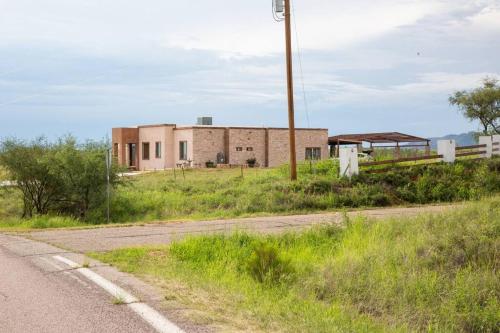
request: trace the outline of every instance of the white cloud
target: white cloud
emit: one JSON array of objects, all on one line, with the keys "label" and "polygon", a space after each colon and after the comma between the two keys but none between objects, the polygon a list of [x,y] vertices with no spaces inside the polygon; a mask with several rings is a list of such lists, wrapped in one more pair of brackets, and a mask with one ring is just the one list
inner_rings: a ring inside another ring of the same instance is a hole
[{"label": "white cloud", "polygon": [[[164,47],[178,47],[188,49],[202,49],[234,54],[265,54],[283,51],[283,25],[273,22],[270,12],[271,0],[237,2],[228,0],[167,1],[149,0],[139,2],[106,0],[92,0],[76,2],[64,0],[40,0],[35,2],[31,0],[0,0],[0,44],[9,45],[18,43],[42,45],[48,43],[76,48],[95,53],[160,52]],[[296,13],[302,46],[309,49],[336,49],[390,32],[400,27],[414,24],[429,15],[444,12],[464,1],[440,0],[359,0],[355,1],[327,0],[295,0]],[[490,17],[486,12],[483,21]]]},{"label": "white cloud", "polygon": [[484,8],[478,13],[474,15],[469,19],[474,29],[479,30],[486,30],[490,29],[493,34],[496,29],[497,32],[500,28],[500,1],[499,3],[488,6]]},{"label": "white cloud", "polygon": [[[47,124],[79,118],[81,113],[107,117],[112,121],[124,114],[130,122],[191,120],[203,110],[231,122],[253,122],[275,124],[283,120],[282,113],[286,108],[283,48],[284,26],[273,21],[270,12],[271,0],[234,1],[224,0],[175,1],[171,0],[93,0],[79,1],[57,0],[0,0],[0,111],[12,122],[17,117],[31,119],[32,114],[43,114],[47,110],[59,110],[47,119]],[[407,119],[380,120],[380,116],[393,116],[413,112],[418,103],[425,128],[440,127],[431,121],[437,109],[442,111],[442,118],[450,116],[447,96],[455,90],[474,88],[486,74],[500,76],[498,61],[500,25],[500,0],[294,0],[301,45],[304,50],[304,73],[312,120],[323,126],[337,126],[340,117],[343,123],[368,127],[396,127]],[[296,76],[297,118],[304,116],[300,79]],[[0,130],[10,130],[14,127],[5,121]],[[371,110],[380,110],[374,117]]]},{"label": "white cloud", "polygon": [[424,100],[434,100],[437,98],[447,102],[447,97],[455,91],[460,90],[465,90],[477,87],[481,84],[483,78],[487,76],[500,78],[500,73],[482,72],[465,74],[455,73],[435,72],[433,73],[425,73],[418,75],[417,79],[413,82],[383,87],[349,82],[339,77],[324,76],[322,77],[316,77],[316,81],[310,83],[309,90],[312,91],[317,103],[325,103],[331,106],[357,106],[382,105],[399,105],[403,103],[413,104],[422,102]]}]

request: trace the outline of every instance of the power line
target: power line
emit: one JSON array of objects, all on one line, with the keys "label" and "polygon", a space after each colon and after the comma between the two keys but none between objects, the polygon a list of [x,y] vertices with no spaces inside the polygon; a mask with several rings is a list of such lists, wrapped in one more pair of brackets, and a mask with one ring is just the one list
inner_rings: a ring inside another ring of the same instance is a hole
[{"label": "power line", "polygon": [[308,128],[310,128],[310,123],[309,110],[306,92],[305,89],[305,85],[303,71],[302,60],[302,56],[300,46],[299,36],[297,26],[296,19],[295,8],[294,4],[292,0],[290,0],[292,9],[293,17],[293,21],[295,30],[296,42],[298,56],[300,75],[303,95],[307,124]]}]

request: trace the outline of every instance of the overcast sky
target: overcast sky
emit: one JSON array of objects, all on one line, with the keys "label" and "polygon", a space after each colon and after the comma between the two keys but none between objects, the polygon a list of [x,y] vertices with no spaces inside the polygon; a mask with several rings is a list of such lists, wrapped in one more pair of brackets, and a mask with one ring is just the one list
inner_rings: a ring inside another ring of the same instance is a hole
[{"label": "overcast sky", "polygon": [[[273,21],[270,0],[194,0],[190,1],[150,0],[0,0],[0,137],[11,136],[29,138],[42,134],[52,137],[71,132],[81,138],[103,138],[114,127],[156,123],[193,124],[197,116],[213,116],[216,125],[287,126],[284,56],[284,25]],[[477,124],[466,122],[447,101],[452,91],[477,87],[484,76],[500,77],[500,0],[294,0],[298,40],[302,51],[303,77],[309,112],[307,117],[298,62],[295,63],[296,117],[298,126],[327,127],[332,134],[385,131],[399,131],[428,137],[476,130]]]}]

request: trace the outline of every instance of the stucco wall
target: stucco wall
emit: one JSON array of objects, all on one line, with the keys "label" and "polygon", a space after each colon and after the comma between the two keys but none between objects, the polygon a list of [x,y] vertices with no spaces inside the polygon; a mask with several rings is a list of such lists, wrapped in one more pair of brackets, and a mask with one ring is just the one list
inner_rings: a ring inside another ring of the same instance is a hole
[{"label": "stucco wall", "polygon": [[[118,144],[118,152],[113,151],[114,156],[117,156],[118,163],[124,166],[128,166],[128,143],[138,143],[138,134],[139,132],[137,128],[112,128],[112,137],[113,149],[115,149],[115,144]],[[136,166],[138,161],[137,156],[136,157]]]},{"label": "stucco wall", "polygon": [[[258,164],[265,167],[265,151],[266,147],[265,140],[265,129],[247,129],[231,128],[229,131],[229,164],[246,164],[248,159],[256,158]],[[237,147],[241,147],[243,151],[236,151]],[[248,151],[247,148],[252,148],[254,151]]]},{"label": "stucco wall", "polygon": [[[328,151],[328,131],[321,129],[301,129],[296,131],[296,147],[297,161],[305,161],[305,152],[306,148],[313,148],[317,147],[321,148],[321,158],[326,160],[329,156]],[[269,167],[275,167],[289,162],[289,134],[287,129],[269,129]]]},{"label": "stucco wall", "polygon": [[175,149],[174,126],[169,126],[165,128],[166,136],[166,141],[164,145],[164,149],[165,157],[166,168],[173,168],[175,165]]},{"label": "stucco wall", "polygon": [[[139,140],[138,151],[140,162],[139,168],[142,170],[162,170],[173,166],[173,126],[159,126],[155,127],[139,127]],[[143,160],[143,142],[149,142],[150,147],[149,156],[149,160]],[[161,157],[156,159],[155,150],[155,146],[156,142],[161,142]]]},{"label": "stucco wall", "polygon": [[216,162],[217,154],[220,153],[224,153],[225,147],[224,137],[226,129],[221,128],[193,128],[193,162],[195,166],[205,167],[206,162],[209,161]]}]

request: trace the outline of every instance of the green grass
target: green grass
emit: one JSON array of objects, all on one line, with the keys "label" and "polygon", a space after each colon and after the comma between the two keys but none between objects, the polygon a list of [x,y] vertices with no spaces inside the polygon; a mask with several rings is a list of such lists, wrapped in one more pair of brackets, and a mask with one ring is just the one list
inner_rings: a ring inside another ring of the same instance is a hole
[{"label": "green grass", "polygon": [[[213,320],[212,324],[225,327],[229,331],[245,328],[254,331],[319,332],[498,332],[500,321],[500,196],[469,205],[465,209],[441,215],[376,222],[363,220],[347,221],[345,228],[330,226],[319,227],[306,232],[271,236],[260,236],[245,234],[207,236],[186,239],[167,247],[133,248],[92,255],[99,260],[116,265],[119,269],[136,274],[163,287],[166,300],[180,303]],[[255,267],[268,267],[262,283],[255,277]]]},{"label": "green grass", "polygon": [[[441,163],[425,166],[421,165],[397,169],[381,174],[363,174],[350,180],[338,178],[338,166],[335,161],[323,161],[313,164],[299,164],[299,181],[293,182],[288,181],[288,170],[286,166],[274,169],[244,169],[242,178],[240,169],[210,169],[156,172],[128,178],[112,193],[111,210],[111,223],[120,223],[181,220],[197,220],[272,215],[300,214],[358,208],[409,205],[474,200],[500,192],[500,158],[480,161],[461,161],[451,165]],[[102,224],[106,222],[106,203],[91,211],[83,221],[66,219],[64,223],[41,223],[21,220],[22,210],[22,197],[17,189],[0,189],[0,222],[0,228],[18,223],[23,229],[32,226],[75,226]]]},{"label": "green grass", "polygon": [[[319,179],[338,179],[338,167],[335,161],[324,161],[317,163],[299,165],[300,185],[291,184],[288,178],[288,170],[286,166],[274,169],[243,169],[243,178],[241,169],[199,169],[182,171],[162,171],[129,178],[126,184],[114,193],[112,205],[112,217],[115,222],[147,221],[162,220],[191,220],[225,218],[280,214],[290,214],[302,212],[320,211],[324,209],[324,204],[320,206],[309,207],[306,202],[312,200],[306,198],[301,189],[302,185],[312,180]],[[304,206],[300,201],[305,202]]]},{"label": "green grass", "polygon": [[371,175],[363,174],[350,181],[338,178],[338,166],[330,161],[322,162],[311,167],[307,164],[301,165],[299,182],[292,183],[288,180],[286,167],[275,169],[245,169],[243,179],[240,170],[190,170],[185,172],[185,178],[178,170],[175,177],[172,171],[147,174],[130,180],[129,184],[115,192],[112,207],[112,215],[115,222],[161,220],[226,218],[259,215],[306,213],[340,209],[435,203],[477,199],[485,195],[500,192],[500,159],[484,161],[461,162],[451,165],[441,163],[428,166],[417,166],[396,170],[379,175]]},{"label": "green grass", "polygon": [[[379,161],[397,159],[396,152],[395,148],[375,148],[375,161]],[[415,157],[420,157],[426,155],[425,149],[411,148],[406,148],[402,145],[399,156],[400,158]],[[432,155],[437,154],[436,150],[429,153]]]},{"label": "green grass", "polygon": [[59,216],[38,216],[28,219],[23,219],[15,218],[0,220],[0,230],[5,231],[19,231],[37,229],[47,229],[70,228],[75,228],[88,227],[92,225],[84,223],[72,218]]}]

